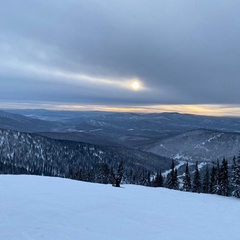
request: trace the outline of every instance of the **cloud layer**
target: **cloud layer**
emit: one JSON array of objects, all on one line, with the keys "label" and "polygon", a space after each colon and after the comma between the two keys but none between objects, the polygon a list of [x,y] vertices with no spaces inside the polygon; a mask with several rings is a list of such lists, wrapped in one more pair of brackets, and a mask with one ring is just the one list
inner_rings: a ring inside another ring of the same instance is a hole
[{"label": "cloud layer", "polygon": [[[75,0],[63,1],[51,0],[45,1],[21,0],[11,0],[3,2],[0,11],[1,18],[0,25],[0,101],[19,101],[28,102],[35,101],[80,104],[131,106],[170,104],[239,104],[240,74],[240,50],[239,46],[240,38],[240,19],[239,15],[240,5],[239,1],[199,0],[194,1],[186,0],[179,1],[175,0],[132,0],[128,1],[116,0]],[[137,79],[143,88],[138,91],[133,91],[130,84]]]}]

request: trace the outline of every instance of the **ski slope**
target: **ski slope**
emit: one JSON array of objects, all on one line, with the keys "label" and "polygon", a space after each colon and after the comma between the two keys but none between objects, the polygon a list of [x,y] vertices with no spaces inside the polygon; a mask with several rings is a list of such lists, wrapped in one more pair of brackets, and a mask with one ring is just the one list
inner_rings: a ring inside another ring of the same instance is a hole
[{"label": "ski slope", "polygon": [[224,240],[228,239],[235,240],[240,239],[240,226],[239,221],[240,203],[239,199],[202,194],[188,193],[160,188],[152,188],[130,185],[125,185],[121,188],[115,188],[109,185],[103,185],[49,177],[0,175],[0,239],[7,240],[93,240],[141,240],[154,239],[171,240],[175,239],[182,240]]}]

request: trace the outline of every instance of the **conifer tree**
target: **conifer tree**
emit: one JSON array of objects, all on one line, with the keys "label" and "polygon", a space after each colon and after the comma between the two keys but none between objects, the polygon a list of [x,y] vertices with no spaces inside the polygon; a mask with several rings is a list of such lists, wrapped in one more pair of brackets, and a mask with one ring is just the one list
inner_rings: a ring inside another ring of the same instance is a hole
[{"label": "conifer tree", "polygon": [[213,184],[213,193],[216,194],[221,195],[221,171],[219,163],[219,161],[217,161],[216,176],[216,181],[214,186]]},{"label": "conifer tree", "polygon": [[217,181],[217,170],[215,166],[213,166],[212,169],[210,179],[209,193],[213,194],[214,192],[214,186],[216,185]]},{"label": "conifer tree", "polygon": [[98,165],[96,177],[95,182],[106,184],[107,184],[111,182],[110,177],[110,171],[109,167],[107,163],[99,163]]},{"label": "conifer tree", "polygon": [[208,165],[206,168],[206,171],[203,179],[202,190],[203,193],[210,193],[210,185],[209,172]]},{"label": "conifer tree", "polygon": [[182,189],[183,191],[187,191],[187,192],[191,191],[191,179],[190,177],[188,164],[187,162],[185,172],[183,180],[183,185]]},{"label": "conifer tree", "polygon": [[227,196],[229,196],[229,184],[228,167],[228,162],[224,159],[223,158],[222,164],[220,170],[220,195]]},{"label": "conifer tree", "polygon": [[199,171],[198,166],[198,162],[196,162],[195,170],[194,175],[192,188],[192,192],[195,192],[200,193],[201,191],[201,180]]},{"label": "conifer tree", "polygon": [[115,180],[115,185],[116,187],[120,187],[120,184],[122,180],[123,176],[123,162],[121,161],[118,166],[117,175],[116,173]]},{"label": "conifer tree", "polygon": [[172,160],[170,173],[167,175],[166,186],[166,188],[172,189],[172,185],[174,184],[172,184],[174,177],[174,169],[175,165],[173,160]]},{"label": "conifer tree", "polygon": [[173,185],[173,189],[178,190],[179,188],[178,175],[178,171],[176,168],[174,171],[174,178]]},{"label": "conifer tree", "polygon": [[178,189],[178,184],[177,169],[175,169],[175,164],[174,160],[172,160],[171,169],[170,173],[167,176],[166,187],[170,189]]},{"label": "conifer tree", "polygon": [[154,180],[154,185],[153,183],[154,187],[163,187],[163,177],[161,171],[158,173],[157,174]]},{"label": "conifer tree", "polygon": [[148,186],[150,178],[149,180],[149,173],[143,169],[142,169],[140,173],[139,178],[138,184],[141,185]]},{"label": "conifer tree", "polygon": [[231,195],[235,197],[240,198],[240,153],[237,159],[238,160],[234,162],[234,164],[232,174],[231,185],[232,189],[231,191]]}]

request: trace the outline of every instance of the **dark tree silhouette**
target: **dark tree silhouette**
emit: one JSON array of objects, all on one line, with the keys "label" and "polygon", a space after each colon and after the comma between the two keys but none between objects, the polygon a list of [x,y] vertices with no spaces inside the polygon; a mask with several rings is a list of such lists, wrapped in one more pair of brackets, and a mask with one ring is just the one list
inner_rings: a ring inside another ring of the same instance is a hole
[{"label": "dark tree silhouette", "polygon": [[174,160],[172,160],[171,169],[170,173],[167,176],[166,187],[170,189],[178,189],[178,184],[177,169],[175,169],[175,165]]},{"label": "dark tree silhouette", "polygon": [[220,170],[220,195],[227,196],[229,196],[229,183],[228,166],[228,162],[224,159],[223,158],[222,164]]},{"label": "dark tree silhouette", "polygon": [[203,180],[202,188],[202,192],[204,193],[209,193],[210,191],[210,183],[209,170],[207,165],[206,170]]},{"label": "dark tree silhouette", "polygon": [[185,172],[183,180],[183,185],[182,189],[183,191],[187,191],[187,192],[191,191],[191,184],[192,186],[191,181],[189,170],[188,163],[186,165]]},{"label": "dark tree silhouette", "polygon": [[196,162],[195,170],[193,179],[192,192],[195,192],[200,193],[201,191],[201,180],[199,171],[198,166],[198,162]]},{"label": "dark tree silhouette", "polygon": [[156,177],[155,177],[153,186],[156,187],[163,187],[163,177],[161,173],[161,171],[158,173],[157,173]]},{"label": "dark tree silhouette", "polygon": [[123,162],[121,161],[118,166],[117,175],[116,173],[115,180],[115,185],[116,187],[120,187],[120,184],[122,180],[123,176]]},{"label": "dark tree silhouette", "polygon": [[231,191],[231,195],[235,197],[240,198],[240,153],[238,157],[236,162],[235,160],[234,162],[231,181],[232,181],[231,184],[232,189]]}]

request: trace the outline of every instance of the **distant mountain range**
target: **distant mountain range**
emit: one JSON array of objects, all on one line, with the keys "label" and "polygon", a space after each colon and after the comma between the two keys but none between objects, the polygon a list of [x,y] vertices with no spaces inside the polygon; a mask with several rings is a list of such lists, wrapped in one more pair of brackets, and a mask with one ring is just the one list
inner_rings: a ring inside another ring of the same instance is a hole
[{"label": "distant mountain range", "polygon": [[[11,129],[11,124],[15,130],[30,132],[44,132],[44,135],[49,137],[70,140],[86,142],[99,145],[106,145],[127,147],[141,149],[156,143],[166,137],[171,137],[191,130],[202,129],[206,129],[224,132],[229,132],[240,133],[240,118],[199,116],[187,114],[171,113],[156,113],[150,114],[98,112],[99,111],[91,112],[57,111],[38,110],[8,110],[15,114],[12,118],[12,123],[2,125],[1,115],[0,118],[0,128]],[[29,119],[30,124],[17,124],[13,121],[15,117],[19,117],[23,115],[28,118],[24,118],[25,120]]]},{"label": "distant mountain range", "polygon": [[[128,153],[126,157],[130,155],[130,152],[139,153],[144,159],[143,155],[152,153],[152,157],[156,159],[155,155],[163,156],[168,159],[173,158],[180,161],[213,161],[225,157],[229,159],[238,154],[240,147],[240,118],[199,116],[195,115],[174,113],[155,113],[151,114],[133,113],[89,112],[34,110],[8,110],[6,111],[0,111],[0,128],[5,129],[31,133],[37,133],[45,139],[50,139],[72,141],[91,144],[100,147],[108,147],[117,152],[121,149],[125,149],[120,151]],[[150,159],[150,155],[146,155],[146,159]],[[156,166],[156,162],[152,165]]]},{"label": "distant mountain range", "polygon": [[53,131],[57,131],[60,127],[62,125],[56,122],[49,121],[45,121],[40,119],[27,117],[23,115],[19,114],[12,113],[4,111],[0,111],[0,128],[5,129],[16,130],[24,132],[38,132]]}]

